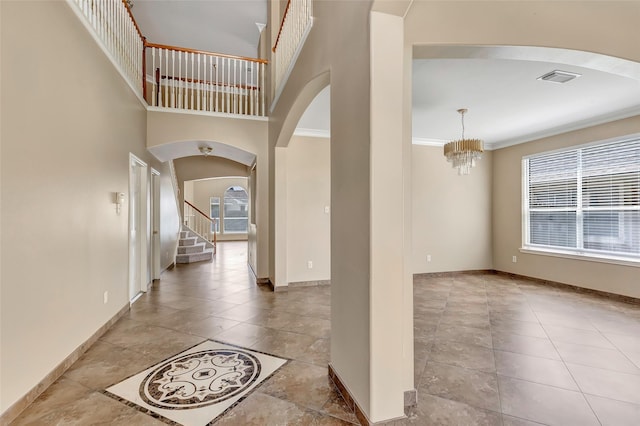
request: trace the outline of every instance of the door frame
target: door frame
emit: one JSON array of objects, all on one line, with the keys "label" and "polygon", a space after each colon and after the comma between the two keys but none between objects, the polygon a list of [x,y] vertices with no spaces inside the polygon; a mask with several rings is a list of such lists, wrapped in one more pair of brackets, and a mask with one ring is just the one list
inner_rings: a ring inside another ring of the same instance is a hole
[{"label": "door frame", "polygon": [[[150,238],[149,225],[149,175],[147,163],[133,154],[129,153],[129,266],[129,299],[131,304],[143,293],[147,291],[149,279],[149,263],[148,242]],[[140,179],[137,183],[135,173],[139,172]],[[135,281],[138,276],[139,283]],[[138,199],[133,198],[138,194]]]},{"label": "door frame", "polygon": [[161,260],[160,231],[161,224],[160,221],[160,172],[151,167],[151,188],[150,192],[151,198],[151,240],[150,249],[151,271],[151,281],[160,279],[161,271]]}]

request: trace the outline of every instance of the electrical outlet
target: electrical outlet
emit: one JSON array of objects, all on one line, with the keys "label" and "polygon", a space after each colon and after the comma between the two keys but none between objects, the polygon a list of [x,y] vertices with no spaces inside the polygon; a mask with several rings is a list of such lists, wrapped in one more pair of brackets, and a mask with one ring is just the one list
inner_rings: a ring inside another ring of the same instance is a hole
[{"label": "electrical outlet", "polygon": [[431,262],[432,258],[431,260],[431,256],[429,253],[426,258],[427,262]]},{"label": "electrical outlet", "polygon": [[103,295],[103,303],[106,304],[108,303],[108,291],[105,291]]},{"label": "electrical outlet", "polygon": [[313,267],[313,263],[310,259],[307,263],[307,265],[308,269],[312,269]]},{"label": "electrical outlet", "polygon": [[512,261],[513,263],[517,263],[517,256],[512,256]]}]

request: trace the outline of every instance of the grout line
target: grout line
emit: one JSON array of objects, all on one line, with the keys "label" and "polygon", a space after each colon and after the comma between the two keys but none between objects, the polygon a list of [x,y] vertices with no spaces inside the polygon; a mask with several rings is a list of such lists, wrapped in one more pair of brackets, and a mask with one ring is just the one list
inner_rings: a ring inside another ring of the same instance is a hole
[{"label": "grout line", "polygon": [[[564,367],[569,374],[579,391],[584,401],[591,410],[592,413],[601,426],[602,426],[602,422],[593,408],[586,397],[581,387],[571,371],[568,366],[564,358],[560,352],[557,348],[556,343],[552,340],[543,324],[541,322],[541,326],[558,355]],[[534,309],[534,315],[539,319],[538,313]]]}]

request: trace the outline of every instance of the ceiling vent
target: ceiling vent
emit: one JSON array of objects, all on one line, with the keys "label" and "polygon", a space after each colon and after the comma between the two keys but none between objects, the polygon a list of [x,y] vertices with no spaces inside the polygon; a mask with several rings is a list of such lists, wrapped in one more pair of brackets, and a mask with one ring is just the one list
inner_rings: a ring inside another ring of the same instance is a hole
[{"label": "ceiling vent", "polygon": [[565,83],[576,78],[581,76],[581,74],[574,73],[563,71],[555,70],[548,73],[536,79],[541,80],[559,83]]}]

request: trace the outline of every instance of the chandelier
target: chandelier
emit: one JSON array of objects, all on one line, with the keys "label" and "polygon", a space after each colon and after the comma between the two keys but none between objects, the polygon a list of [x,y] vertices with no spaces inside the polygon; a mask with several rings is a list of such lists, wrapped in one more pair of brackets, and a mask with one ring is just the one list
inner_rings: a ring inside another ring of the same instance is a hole
[{"label": "chandelier", "polygon": [[444,154],[449,162],[451,162],[453,168],[458,168],[458,175],[466,175],[470,174],[471,168],[475,167],[477,160],[479,160],[483,151],[483,142],[479,139],[465,139],[464,133],[465,129],[464,124],[464,115],[467,111],[467,109],[458,109],[457,112],[461,114],[462,130],[462,139],[452,141],[444,145]]}]

